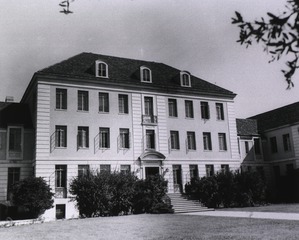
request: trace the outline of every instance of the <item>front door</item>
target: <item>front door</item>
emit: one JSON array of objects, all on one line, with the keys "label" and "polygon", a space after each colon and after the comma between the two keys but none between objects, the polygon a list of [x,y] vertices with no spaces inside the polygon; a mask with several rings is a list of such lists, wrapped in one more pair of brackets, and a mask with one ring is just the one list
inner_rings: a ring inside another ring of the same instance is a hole
[{"label": "front door", "polygon": [[180,192],[182,192],[182,178],[181,165],[173,165],[173,179],[174,191],[175,193]]},{"label": "front door", "polygon": [[149,176],[155,176],[160,174],[159,167],[146,167],[145,170],[145,175],[147,179]]}]

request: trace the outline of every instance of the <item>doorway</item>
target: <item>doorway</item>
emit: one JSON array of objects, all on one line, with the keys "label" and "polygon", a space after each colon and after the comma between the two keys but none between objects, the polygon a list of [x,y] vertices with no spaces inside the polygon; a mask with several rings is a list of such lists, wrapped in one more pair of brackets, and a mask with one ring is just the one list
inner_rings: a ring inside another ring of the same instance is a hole
[{"label": "doorway", "polygon": [[155,176],[160,174],[160,170],[159,167],[145,167],[145,177],[147,178],[151,176]]},{"label": "doorway", "polygon": [[182,191],[182,174],[181,165],[173,165],[173,181],[174,193],[181,193]]}]

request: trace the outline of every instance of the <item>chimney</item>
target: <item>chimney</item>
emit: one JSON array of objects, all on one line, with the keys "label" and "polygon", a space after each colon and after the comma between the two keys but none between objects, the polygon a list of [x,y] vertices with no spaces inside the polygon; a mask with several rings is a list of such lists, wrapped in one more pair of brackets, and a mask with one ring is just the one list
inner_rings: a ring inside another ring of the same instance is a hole
[{"label": "chimney", "polygon": [[5,102],[14,102],[14,97],[12,96],[6,96]]}]

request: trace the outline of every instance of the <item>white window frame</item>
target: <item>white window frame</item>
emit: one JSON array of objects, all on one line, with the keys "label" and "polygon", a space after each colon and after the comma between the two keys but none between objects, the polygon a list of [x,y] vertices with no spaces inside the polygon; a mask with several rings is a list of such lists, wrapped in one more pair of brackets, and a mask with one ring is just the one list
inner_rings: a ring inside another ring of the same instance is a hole
[{"label": "white window frame", "polygon": [[119,110],[119,114],[128,114],[129,112],[128,95],[126,94],[118,94],[118,102]]},{"label": "white window frame", "polygon": [[224,107],[223,103],[215,103],[216,109],[216,114],[217,120],[221,121],[225,120],[224,113]]},{"label": "white window frame", "polygon": [[130,147],[130,133],[128,128],[120,128],[119,131],[120,131],[119,136],[120,137],[119,141],[120,149],[129,149]]},{"label": "white window frame", "polygon": [[[191,77],[189,73],[185,71],[181,72],[180,73],[180,78],[181,86],[184,87],[191,87]],[[187,78],[183,77],[186,76],[187,76]]]},{"label": "white window frame", "polygon": [[[23,145],[24,147],[24,130],[22,126],[8,126],[7,133],[7,159],[17,159],[15,160],[23,159],[23,154],[24,150]],[[20,147],[20,151],[15,150],[17,151],[10,150],[10,133],[11,129],[20,129],[21,131]],[[9,156],[11,155],[9,154],[14,152],[19,153],[18,156]]]},{"label": "white window frame", "polygon": [[77,143],[78,149],[82,149],[89,148],[89,127],[83,126],[78,126],[78,136],[77,141],[78,141]]},{"label": "white window frame", "polygon": [[[67,146],[67,126],[63,125],[56,125],[55,128],[55,148],[66,148]],[[58,137],[58,134],[64,134]],[[63,136],[65,140],[63,141],[62,142]],[[64,131],[66,132],[63,132]]]},{"label": "white window frame", "polygon": [[169,98],[168,101],[168,116],[171,117],[178,117],[178,110],[177,103],[177,99]]},{"label": "white window frame", "polygon": [[[140,72],[141,82],[150,83],[152,83],[152,75],[151,71],[148,67],[142,66],[140,68]],[[146,77],[145,76],[144,72],[147,71],[149,72],[148,80],[144,78]]]},{"label": "white window frame", "polygon": [[110,128],[104,127],[100,127],[99,132],[99,148],[102,149],[110,149]]},{"label": "white window frame", "polygon": [[[99,96],[98,94],[99,100],[99,113],[109,113],[110,109],[109,102],[109,93],[105,92],[99,92]],[[101,102],[102,100],[102,104],[101,106]]]},{"label": "white window frame", "polygon": [[194,118],[194,114],[193,101],[191,100],[185,100],[185,117],[189,119],[193,119]]},{"label": "white window frame", "polygon": [[[95,63],[95,69],[96,77],[104,78],[108,78],[109,74],[108,76],[108,66],[105,62],[98,60]],[[103,72],[107,73],[105,74],[107,75],[99,74],[100,69],[101,71],[101,73]],[[100,68],[103,66],[105,67],[105,71],[102,70]]]},{"label": "white window frame", "polygon": [[179,150],[180,148],[180,142],[179,135],[179,131],[171,130],[170,133],[170,149],[173,150]]},{"label": "white window frame", "polygon": [[209,132],[203,132],[203,143],[204,151],[212,151],[213,148],[212,145],[211,133]]},{"label": "white window frame", "polygon": [[55,103],[55,109],[58,110],[67,110],[67,89],[60,88],[56,88]]},{"label": "white window frame", "polygon": [[76,110],[81,111],[88,112],[89,110],[89,92],[87,91],[82,90],[78,90],[78,107],[77,105],[78,109]]},{"label": "white window frame", "polygon": [[187,149],[190,150],[194,150],[195,152],[196,148],[196,136],[195,132],[189,131],[187,131]]}]

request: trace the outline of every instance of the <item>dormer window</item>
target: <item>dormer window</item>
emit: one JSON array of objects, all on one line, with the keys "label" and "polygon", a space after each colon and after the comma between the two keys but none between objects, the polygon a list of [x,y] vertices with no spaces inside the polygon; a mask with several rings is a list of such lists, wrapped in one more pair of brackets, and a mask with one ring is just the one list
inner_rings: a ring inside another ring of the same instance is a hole
[{"label": "dormer window", "polygon": [[105,63],[101,61],[96,61],[96,68],[95,66],[96,77],[108,78],[108,65]]},{"label": "dormer window", "polygon": [[181,86],[186,87],[191,87],[191,81],[190,74],[186,72],[181,72],[180,75],[181,82]]},{"label": "dormer window", "polygon": [[145,67],[142,67],[140,68],[141,82],[146,82],[150,83],[152,82],[152,78],[151,71],[149,68]]}]

